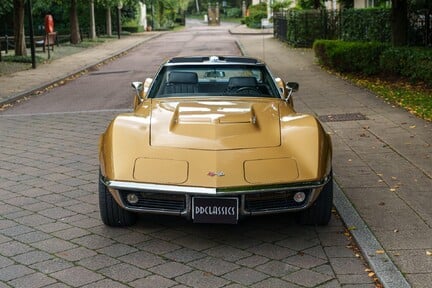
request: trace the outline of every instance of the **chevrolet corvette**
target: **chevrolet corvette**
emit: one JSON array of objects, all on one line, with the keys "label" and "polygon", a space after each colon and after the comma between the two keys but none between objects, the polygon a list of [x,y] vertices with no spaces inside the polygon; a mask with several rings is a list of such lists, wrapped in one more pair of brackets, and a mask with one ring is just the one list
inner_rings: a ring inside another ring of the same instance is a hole
[{"label": "chevrolet corvette", "polygon": [[287,217],[289,211],[304,225],[326,225],[330,221],[333,198],[332,157],[331,139],[315,116],[295,112],[292,94],[300,88],[297,82],[286,82],[273,76],[266,64],[257,59],[248,57],[208,56],[193,57],[175,57],[163,63],[154,78],[131,83],[135,90],[133,111],[116,116],[101,136],[99,142],[100,175],[99,180],[99,203],[101,219],[107,226],[126,226],[134,224],[139,213],[151,213],[182,216],[196,223],[237,223],[240,219],[249,216],[280,213],[280,217]]}]

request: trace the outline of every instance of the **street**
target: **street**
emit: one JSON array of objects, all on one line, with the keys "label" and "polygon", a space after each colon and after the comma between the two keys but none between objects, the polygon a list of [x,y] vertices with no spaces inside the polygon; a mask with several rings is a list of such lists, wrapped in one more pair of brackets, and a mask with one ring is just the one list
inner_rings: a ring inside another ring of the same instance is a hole
[{"label": "street", "polygon": [[[114,61],[102,66],[77,79],[14,106],[0,113],[0,140],[2,144],[0,162],[0,287],[134,287],[375,287],[373,280],[368,275],[365,264],[336,212],[328,227],[312,227],[297,225],[292,214],[249,218],[236,225],[197,225],[177,217],[143,215],[135,226],[127,229],[110,228],[103,225],[99,217],[97,188],[98,174],[98,138],[114,115],[131,108],[133,92],[129,82],[152,76],[164,60],[177,55],[241,55],[235,36],[228,34],[229,25],[210,27],[194,22],[182,32],[167,33],[147,42]],[[300,109],[309,110],[304,103],[298,102]],[[280,67],[274,67],[276,73],[284,73]],[[265,48],[262,41],[257,47]]]}]

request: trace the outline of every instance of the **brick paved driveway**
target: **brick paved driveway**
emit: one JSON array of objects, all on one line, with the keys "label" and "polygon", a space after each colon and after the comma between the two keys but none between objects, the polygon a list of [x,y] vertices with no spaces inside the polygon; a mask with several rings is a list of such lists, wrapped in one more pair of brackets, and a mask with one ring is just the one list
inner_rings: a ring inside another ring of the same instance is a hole
[{"label": "brick paved driveway", "polygon": [[290,217],[269,217],[251,218],[235,226],[207,225],[194,225],[181,218],[154,216],[142,217],[137,225],[127,229],[109,228],[104,226],[100,220],[97,202],[97,181],[98,169],[97,150],[98,136],[118,111],[101,112],[42,114],[38,115],[0,116],[0,287],[129,287],[351,287],[374,287],[362,263],[348,247],[349,239],[343,235],[344,227],[335,216],[329,226],[319,228],[298,226]]}]

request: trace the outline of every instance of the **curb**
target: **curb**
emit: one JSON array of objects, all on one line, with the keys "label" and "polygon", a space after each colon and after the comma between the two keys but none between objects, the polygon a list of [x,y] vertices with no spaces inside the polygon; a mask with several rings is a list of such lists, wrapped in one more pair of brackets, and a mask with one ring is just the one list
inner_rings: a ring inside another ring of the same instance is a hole
[{"label": "curb", "polygon": [[[345,195],[342,189],[334,182],[334,204],[346,227],[354,227],[350,232],[356,241],[361,251],[363,256],[384,287],[389,288],[397,287],[400,288],[410,288],[411,286],[390,258],[376,238]],[[376,251],[385,251],[381,254],[377,254]]]},{"label": "curb", "polygon": [[154,35],[149,37],[140,42],[122,49],[122,50],[116,52],[102,59],[95,62],[79,68],[71,72],[69,72],[49,81],[25,91],[22,91],[2,99],[0,99],[0,105],[3,105],[11,103],[30,95],[39,90],[43,90],[43,89],[69,77],[79,73],[108,60],[121,54],[133,49],[146,42],[161,36],[163,34],[161,33]]},{"label": "curb", "polygon": [[273,35],[274,33],[273,31],[269,32],[263,32],[263,29],[260,29],[260,32],[247,32],[245,31],[241,32],[237,32],[233,31],[233,30],[242,25],[239,25],[232,29],[230,29],[228,30],[231,35]]}]

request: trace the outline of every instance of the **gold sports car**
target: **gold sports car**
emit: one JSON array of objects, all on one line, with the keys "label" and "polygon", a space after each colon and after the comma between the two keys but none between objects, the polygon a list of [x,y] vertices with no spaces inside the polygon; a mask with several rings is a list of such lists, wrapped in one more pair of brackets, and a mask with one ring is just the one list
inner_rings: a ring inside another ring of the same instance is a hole
[{"label": "gold sports car", "polygon": [[284,83],[280,78],[274,78],[266,65],[255,58],[210,56],[206,57],[175,57],[163,64],[153,79],[131,83],[136,90],[133,112],[118,115],[109,125],[99,142],[100,173],[99,186],[99,202],[102,221],[109,226],[130,226],[136,221],[137,213],[152,213],[184,216],[196,223],[237,223],[241,217],[274,213],[295,212],[300,223],[311,225],[327,225],[331,216],[333,193],[331,139],[315,117],[295,112],[291,95],[300,86],[294,82]]}]

